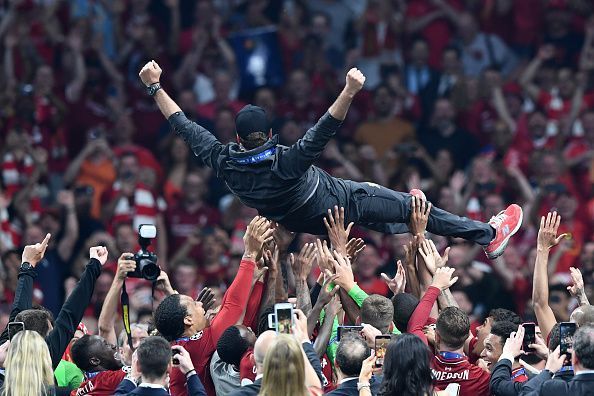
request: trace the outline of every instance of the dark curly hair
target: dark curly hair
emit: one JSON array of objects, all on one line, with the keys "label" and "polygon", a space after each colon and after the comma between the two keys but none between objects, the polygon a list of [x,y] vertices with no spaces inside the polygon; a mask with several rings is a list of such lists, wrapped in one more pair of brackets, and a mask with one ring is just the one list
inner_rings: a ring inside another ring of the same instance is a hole
[{"label": "dark curly hair", "polygon": [[242,357],[250,346],[247,340],[241,336],[240,329],[236,326],[231,326],[224,331],[217,343],[217,351],[221,360],[221,361],[239,368]]},{"label": "dark curly hair", "polygon": [[383,377],[378,394],[380,396],[408,396],[431,395],[433,390],[433,382],[430,364],[430,350],[419,337],[411,334],[402,334],[396,340],[388,345],[384,362]]},{"label": "dark curly hair", "polygon": [[518,314],[512,311],[502,308],[492,309],[489,313],[489,317],[493,318],[493,322],[497,322],[504,321],[510,322],[516,325],[516,327],[522,323],[522,320]]},{"label": "dark curly hair", "polygon": [[160,335],[164,337],[167,341],[172,341],[182,336],[185,330],[184,319],[187,314],[187,308],[181,304],[180,294],[174,294],[164,299],[159,305],[155,311],[154,316],[154,324]]}]

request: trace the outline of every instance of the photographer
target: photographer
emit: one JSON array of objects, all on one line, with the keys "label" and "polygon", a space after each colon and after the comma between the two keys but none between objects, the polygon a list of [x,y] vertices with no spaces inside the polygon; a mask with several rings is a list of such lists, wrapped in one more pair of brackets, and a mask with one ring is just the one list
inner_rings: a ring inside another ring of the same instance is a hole
[{"label": "photographer", "polygon": [[[187,382],[187,391],[189,396],[206,396],[205,390],[197,375],[188,352],[181,346],[170,347],[169,343],[163,338],[159,336],[152,336],[143,341],[138,348],[133,357],[132,371],[130,375],[122,381],[115,392],[115,395],[129,395],[166,396],[170,394],[166,388],[168,384],[168,374],[172,366],[178,368],[185,375]],[[172,349],[175,354],[172,361]]]}]

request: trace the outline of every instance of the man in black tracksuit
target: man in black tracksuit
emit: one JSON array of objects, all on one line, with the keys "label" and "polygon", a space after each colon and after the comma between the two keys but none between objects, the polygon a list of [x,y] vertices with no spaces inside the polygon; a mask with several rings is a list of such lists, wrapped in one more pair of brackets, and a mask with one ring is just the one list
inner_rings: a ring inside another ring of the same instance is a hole
[{"label": "man in black tracksuit", "polygon": [[[313,165],[341,124],[355,95],[363,86],[365,78],[359,70],[352,68],[347,75],[345,87],[327,113],[296,143],[290,147],[278,145],[278,136],[273,137],[263,109],[249,105],[240,111],[236,118],[237,143],[222,144],[206,129],[187,119],[179,107],[162,89],[159,82],[162,69],[153,61],[146,64],[139,74],[150,95],[154,97],[161,111],[177,134],[183,138],[204,164],[212,168],[228,187],[245,205],[257,209],[261,215],[278,222],[292,231],[324,235],[326,231],[322,221],[328,209],[335,206],[344,207],[346,220],[374,230],[386,233],[407,233],[411,210],[411,194],[397,192],[372,183],[361,183],[335,178]],[[502,254],[511,236],[520,228],[523,213],[518,205],[512,205],[488,223],[479,222],[457,216],[437,208],[431,209],[427,230],[438,235],[460,237],[483,245],[488,256],[494,258]]]}]

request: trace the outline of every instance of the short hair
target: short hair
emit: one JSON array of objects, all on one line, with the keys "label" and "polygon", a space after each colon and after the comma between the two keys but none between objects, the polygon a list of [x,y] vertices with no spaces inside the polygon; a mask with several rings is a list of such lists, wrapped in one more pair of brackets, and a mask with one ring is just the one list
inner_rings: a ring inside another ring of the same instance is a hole
[{"label": "short hair", "polygon": [[240,329],[236,326],[231,326],[225,330],[217,342],[217,351],[220,358],[224,363],[230,364],[236,367],[240,366],[241,359],[249,347],[247,340],[241,336]]},{"label": "short hair", "polygon": [[265,144],[269,139],[267,134],[263,131],[259,131],[257,132],[253,132],[249,134],[246,138],[240,138],[242,144],[247,150],[251,150],[259,147]]},{"label": "short hair", "polygon": [[90,360],[95,350],[95,344],[98,342],[90,335],[84,335],[73,344],[71,348],[71,354],[73,362],[77,367],[83,371],[94,371],[95,366],[91,365]]},{"label": "short hair", "polygon": [[502,308],[497,308],[490,311],[488,316],[493,318],[493,323],[497,322],[504,321],[510,322],[516,325],[516,327],[522,323],[522,320],[518,314],[510,310]]},{"label": "short hair", "polygon": [[165,338],[158,336],[150,336],[143,341],[139,346],[137,350],[137,356],[142,376],[149,379],[161,378],[167,374],[172,355],[171,346]]},{"label": "short hair", "polygon": [[594,324],[594,306],[590,305],[582,305],[574,310],[574,314],[573,314],[575,322],[577,327],[580,327],[589,324]]},{"label": "short hair", "polygon": [[30,330],[34,331],[38,333],[43,337],[47,336],[49,332],[49,325],[52,321],[52,316],[48,314],[48,311],[41,309],[28,309],[23,311],[16,315],[15,321],[19,322],[23,322],[26,330]]},{"label": "short hair", "polygon": [[497,321],[492,325],[490,333],[501,338],[502,347],[510,336],[512,332],[517,331],[518,327],[519,326],[509,321]]},{"label": "short hair", "polygon": [[165,298],[159,305],[155,311],[154,316],[154,323],[159,333],[168,341],[172,341],[182,336],[185,330],[184,318],[187,316],[187,308],[181,304],[180,294],[174,294]]},{"label": "short hair", "polygon": [[458,307],[446,307],[439,315],[436,325],[436,331],[438,334],[440,339],[447,347],[457,349],[463,346],[469,335],[470,327],[470,321],[468,315]]},{"label": "short hair", "polygon": [[377,294],[374,294],[367,297],[363,302],[361,308],[361,322],[371,325],[383,333],[387,333],[388,332],[394,316],[394,307],[388,298]]},{"label": "short hair", "polygon": [[586,369],[593,370],[594,368],[594,326],[589,324],[581,327],[577,330],[574,337],[573,350],[582,366]]},{"label": "short hair", "polygon": [[413,313],[419,303],[419,299],[415,296],[409,293],[400,293],[392,296],[392,302],[394,309],[393,321],[397,328],[397,329],[404,333],[407,329],[409,320]]},{"label": "short hair", "polygon": [[337,347],[335,360],[342,373],[348,377],[352,377],[359,376],[362,367],[363,361],[369,357],[371,352],[369,346],[358,336],[349,334],[342,338],[341,339]]},{"label": "short hair", "polygon": [[263,333],[268,330],[270,330],[268,318],[269,314],[275,313],[274,312],[274,307],[273,305],[269,305],[262,310],[258,321],[258,326],[256,335],[259,336]]}]

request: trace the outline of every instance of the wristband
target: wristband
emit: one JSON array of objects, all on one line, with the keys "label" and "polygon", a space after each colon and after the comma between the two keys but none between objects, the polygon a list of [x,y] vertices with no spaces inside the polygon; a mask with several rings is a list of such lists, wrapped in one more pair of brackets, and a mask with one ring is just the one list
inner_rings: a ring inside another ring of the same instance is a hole
[{"label": "wristband", "polygon": [[152,84],[147,87],[147,94],[152,97],[161,89],[161,86],[159,82],[157,82]]},{"label": "wristband", "polygon": [[196,374],[196,370],[195,369],[191,369],[193,370],[188,371],[185,376],[187,380],[191,375],[192,375]]},{"label": "wristband", "polygon": [[358,381],[357,386],[358,391],[360,391],[365,388],[369,388],[370,390],[370,383],[368,382],[359,382]]}]

